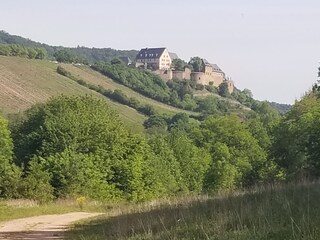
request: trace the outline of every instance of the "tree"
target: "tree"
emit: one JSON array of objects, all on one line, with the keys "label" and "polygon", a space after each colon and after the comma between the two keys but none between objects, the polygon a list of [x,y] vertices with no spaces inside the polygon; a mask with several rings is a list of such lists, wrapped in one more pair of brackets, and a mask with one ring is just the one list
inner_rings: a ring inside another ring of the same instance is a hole
[{"label": "tree", "polygon": [[65,49],[61,49],[61,50],[56,51],[54,54],[55,59],[59,62],[67,63],[71,63],[75,61],[75,57],[73,53],[72,52]]},{"label": "tree", "polygon": [[312,177],[316,177],[320,176],[320,139],[319,137],[320,131],[319,127],[320,123],[319,119],[320,117],[320,99],[314,94],[312,93],[305,96],[300,102],[296,102],[295,104],[289,112],[273,130],[272,154],[277,163],[285,170],[289,178],[305,177],[307,176]]},{"label": "tree", "polygon": [[167,127],[167,125],[166,118],[160,115],[151,115],[148,119],[144,121],[143,125],[146,129],[151,128],[157,128],[166,129]]},{"label": "tree", "polygon": [[[105,102],[88,96],[74,97],[60,96],[49,101],[48,103],[36,106],[27,112],[26,118],[16,124],[14,134],[16,162],[24,166],[26,187],[25,196],[37,199],[48,199],[52,197],[74,197],[80,195],[96,198],[102,198],[111,200],[118,199],[125,199],[133,201],[140,201],[160,196],[164,191],[164,184],[157,172],[158,160],[143,137],[131,134],[118,119],[116,113],[111,110]],[[41,189],[45,189],[49,183],[48,191],[41,193]]]},{"label": "tree", "polygon": [[201,72],[203,67],[202,59],[199,57],[192,57],[189,62],[188,64],[192,66],[194,72]]},{"label": "tree", "polygon": [[31,48],[26,49],[28,50],[28,58],[33,59],[35,59],[38,54],[38,53],[35,49]]},{"label": "tree", "polygon": [[181,59],[177,58],[175,59],[173,59],[172,64],[172,66],[171,67],[175,69],[177,71],[184,71],[186,66],[187,66],[187,63]]},{"label": "tree", "polygon": [[194,192],[198,193],[202,191],[205,174],[208,169],[210,161],[210,156],[208,152],[203,148],[198,147],[194,145],[192,141],[185,132],[178,129],[172,129],[168,137],[168,141],[180,166],[181,176],[182,191],[189,192]]},{"label": "tree", "polygon": [[117,64],[125,64],[118,58],[114,58],[111,60],[111,64],[114,64],[112,65]]},{"label": "tree", "polygon": [[19,195],[18,190],[20,182],[20,169],[12,163],[13,145],[12,140],[10,136],[10,132],[8,128],[8,121],[0,116],[0,198],[5,198],[18,197]]},{"label": "tree", "polygon": [[228,86],[228,82],[225,81],[219,85],[218,90],[218,94],[223,97],[230,97],[229,87]]},{"label": "tree", "polygon": [[209,117],[202,123],[201,128],[202,135],[198,143],[201,146],[206,147],[211,154],[212,159],[209,176],[206,178],[212,180],[212,176],[215,176],[216,180],[211,183],[207,181],[206,185],[208,189],[219,189],[228,186],[228,188],[234,188],[238,186],[247,186],[257,181],[262,180],[261,177],[265,171],[269,171],[264,167],[267,160],[266,153],[259,145],[257,141],[236,116],[221,116],[219,117]]},{"label": "tree", "polygon": [[45,59],[47,56],[47,50],[44,48],[35,48],[35,50],[37,53],[35,57],[37,59]]}]

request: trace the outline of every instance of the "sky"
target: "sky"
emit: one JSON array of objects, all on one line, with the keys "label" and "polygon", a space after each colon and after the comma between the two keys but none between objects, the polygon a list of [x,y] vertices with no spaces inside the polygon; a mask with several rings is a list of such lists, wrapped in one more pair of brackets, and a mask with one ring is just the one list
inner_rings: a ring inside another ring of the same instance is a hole
[{"label": "sky", "polygon": [[72,47],[80,46],[121,49],[139,49],[147,47],[167,47],[169,51],[177,53],[179,57],[187,61],[194,56],[199,56],[217,64],[235,83],[236,87],[242,90],[246,88],[252,91],[254,98],[258,99],[292,104],[302,96],[317,80],[317,70],[320,60],[320,0],[191,0],[162,0],[158,1],[150,0],[76,0],[57,0],[53,1],[35,0],[0,0],[1,5],[0,24],[0,29],[12,34],[22,36],[43,43]]}]

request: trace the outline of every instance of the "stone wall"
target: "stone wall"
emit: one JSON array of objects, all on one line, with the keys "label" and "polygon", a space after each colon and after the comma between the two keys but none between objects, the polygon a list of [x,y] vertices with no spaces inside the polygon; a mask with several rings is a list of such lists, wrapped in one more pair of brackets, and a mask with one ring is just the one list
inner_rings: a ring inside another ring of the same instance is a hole
[{"label": "stone wall", "polygon": [[184,79],[186,80],[190,80],[191,76],[191,70],[189,68],[185,68],[185,70],[183,71],[173,71],[172,73],[172,77],[173,79],[184,80]]},{"label": "stone wall", "polygon": [[222,75],[218,73],[212,72],[210,75],[206,73],[202,72],[192,72],[191,75],[191,79],[195,81],[199,84],[206,85],[212,85],[217,87],[225,80],[223,75]]},{"label": "stone wall", "polygon": [[170,80],[172,80],[173,74],[172,70],[156,70],[152,72],[156,74],[159,76],[160,76],[161,79],[166,82]]}]

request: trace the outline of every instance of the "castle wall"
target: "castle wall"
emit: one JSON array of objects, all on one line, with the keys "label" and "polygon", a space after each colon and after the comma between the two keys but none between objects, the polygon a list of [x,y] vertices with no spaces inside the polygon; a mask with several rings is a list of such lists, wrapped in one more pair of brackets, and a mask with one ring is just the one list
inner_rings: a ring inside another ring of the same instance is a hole
[{"label": "castle wall", "polygon": [[190,80],[191,76],[191,70],[189,68],[185,68],[185,70],[183,71],[173,71],[172,74],[173,72],[172,77],[173,79],[184,80],[184,79],[186,80]]},{"label": "castle wall", "polygon": [[191,79],[195,81],[199,84],[206,85],[212,85],[218,87],[224,80],[224,75],[217,72],[194,72],[192,73],[191,74]]},{"label": "castle wall", "polygon": [[159,76],[160,76],[161,79],[166,82],[172,79],[173,75],[173,74],[172,70],[161,70],[157,69],[159,70],[152,71]]}]

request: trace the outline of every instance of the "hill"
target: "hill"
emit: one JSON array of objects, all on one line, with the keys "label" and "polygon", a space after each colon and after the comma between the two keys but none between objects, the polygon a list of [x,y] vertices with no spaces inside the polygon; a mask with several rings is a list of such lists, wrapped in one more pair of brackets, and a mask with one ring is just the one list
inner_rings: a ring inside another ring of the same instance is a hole
[{"label": "hill", "polygon": [[[0,110],[5,114],[15,113],[23,111],[32,106],[33,104],[45,101],[51,97],[62,94],[69,95],[77,95],[92,94],[102,98],[102,96],[84,87],[61,75],[56,72],[57,64],[49,61],[41,60],[29,60],[24,58],[0,56]],[[103,97],[115,111],[119,113],[121,119],[129,126],[133,129],[140,131],[143,130],[142,124],[146,117],[135,110],[131,108],[112,101],[107,98]]]},{"label": "hill", "polygon": [[197,115],[198,113],[181,109],[168,105],[147,97],[135,91],[130,88],[116,82],[110,78],[96,71],[92,70],[89,66],[83,65],[61,64],[64,68],[74,75],[84,80],[89,83],[96,85],[99,85],[106,89],[110,89],[113,90],[118,89],[122,91],[125,95],[131,98],[136,98],[140,102],[144,104],[149,104],[153,106],[158,113],[172,115],[181,112],[185,113],[189,115]]},{"label": "hill", "polygon": [[12,35],[4,31],[0,31],[0,44],[17,44],[22,45],[26,47],[35,47],[40,48],[42,47],[46,49],[48,54],[49,59],[54,59],[54,52],[61,50],[67,50],[78,58],[81,59],[87,59],[88,63],[92,63],[102,61],[109,61],[114,58],[121,57],[129,57],[134,60],[138,52],[137,50],[117,50],[110,48],[91,48],[79,46],[74,48],[70,48],[59,46],[51,46],[47,44],[36,42],[26,38],[20,36]]}]

